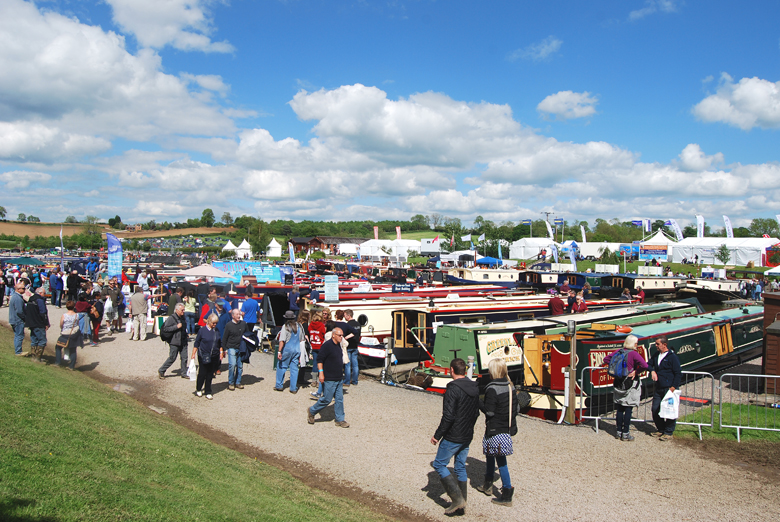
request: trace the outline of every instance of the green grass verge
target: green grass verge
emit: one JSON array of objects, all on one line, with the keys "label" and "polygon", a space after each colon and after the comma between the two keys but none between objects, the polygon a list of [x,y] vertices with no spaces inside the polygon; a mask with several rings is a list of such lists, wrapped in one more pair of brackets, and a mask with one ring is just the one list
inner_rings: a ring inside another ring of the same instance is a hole
[{"label": "green grass verge", "polygon": [[356,503],[306,486],[285,472],[213,443],[150,411],[134,400],[82,375],[13,356],[8,330],[0,329],[0,513],[0,520],[114,521],[225,520],[383,520],[381,516]]},{"label": "green grass verge", "polygon": [[[743,405],[724,403],[723,407],[722,423],[726,425],[741,425],[746,427],[780,429],[780,409],[749,404]],[[716,407],[712,428],[702,427],[702,438],[707,439],[737,440],[737,429],[721,427],[721,420]],[[780,432],[757,429],[742,429],[740,436],[741,441],[761,440],[772,442],[780,442]],[[679,421],[692,422],[709,422],[711,409],[707,407],[683,417]],[[696,426],[683,425],[678,423],[675,433],[675,437],[688,438],[698,438],[698,430]]]}]

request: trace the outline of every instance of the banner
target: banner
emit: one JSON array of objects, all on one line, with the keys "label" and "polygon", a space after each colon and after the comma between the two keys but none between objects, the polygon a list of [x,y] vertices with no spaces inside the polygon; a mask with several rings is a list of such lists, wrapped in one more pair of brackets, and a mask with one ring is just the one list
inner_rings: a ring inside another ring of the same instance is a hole
[{"label": "banner", "polygon": [[401,228],[400,226],[396,226],[396,228],[397,240],[401,240]]},{"label": "banner", "polygon": [[107,233],[106,235],[108,247],[108,265],[107,270],[109,278],[116,277],[120,282],[121,280],[123,259],[123,251],[122,244],[114,234]]},{"label": "banner", "polygon": [[61,224],[61,228],[59,236],[60,238],[60,247],[61,259],[60,270],[64,271],[65,270],[64,259],[64,254],[63,233],[63,228]]},{"label": "banner", "polygon": [[668,246],[666,245],[641,245],[639,252],[639,260],[653,260],[667,262],[669,257]]},{"label": "banner", "polygon": [[723,216],[726,232],[726,237],[729,238],[733,238],[733,230],[732,225],[728,216],[724,215]]},{"label": "banner", "polygon": [[553,223],[556,225],[562,225],[564,224],[564,220],[561,218],[555,218]]},{"label": "banner", "polygon": [[482,242],[485,241],[485,232],[478,237],[478,242]]},{"label": "banner", "polygon": [[525,219],[521,221],[521,225],[532,225],[532,220],[528,219]]},{"label": "banner", "polygon": [[454,246],[454,232],[452,236],[451,235],[450,247],[453,248]]},{"label": "banner", "polygon": [[678,223],[677,223],[675,219],[669,219],[667,223],[671,226],[677,238],[677,241],[681,241],[685,238],[684,237]]},{"label": "banner", "polygon": [[586,234],[585,229],[583,225],[581,225],[580,228],[581,228],[582,242],[582,243],[586,243]]},{"label": "banner", "polygon": [[375,226],[373,227],[374,231],[374,239],[377,240],[378,240],[378,226]]},{"label": "banner", "polygon": [[293,244],[290,242],[288,242],[289,258],[289,262],[294,264],[295,262],[295,254]]},{"label": "banner", "polygon": [[645,224],[645,226],[644,231],[648,233],[652,232],[652,224],[651,219],[647,218],[642,220]]},{"label": "banner", "polygon": [[568,250],[569,258],[573,266],[573,271],[577,272],[577,265],[576,256],[573,248]]},{"label": "banner", "polygon": [[461,241],[466,242],[468,241],[469,243],[471,240],[471,234],[464,236],[461,237]]},{"label": "banner", "polygon": [[696,215],[697,227],[697,238],[703,238],[704,236],[704,226],[705,224],[704,219],[702,215]]},{"label": "banner", "polygon": [[[556,245],[555,244],[551,244],[550,249],[551,247],[551,250],[554,260],[555,263],[558,264],[558,250]],[[549,227],[549,222],[548,225]]]},{"label": "banner", "polygon": [[554,239],[554,235],[550,224],[548,221],[545,221],[545,225],[546,224],[549,236],[550,239]]},{"label": "banner", "polygon": [[502,248],[501,241],[499,238],[498,243],[498,256],[499,260],[503,259],[502,256]]},{"label": "banner", "polygon": [[643,227],[644,225],[643,220],[632,220],[631,223],[635,226],[639,227]]}]

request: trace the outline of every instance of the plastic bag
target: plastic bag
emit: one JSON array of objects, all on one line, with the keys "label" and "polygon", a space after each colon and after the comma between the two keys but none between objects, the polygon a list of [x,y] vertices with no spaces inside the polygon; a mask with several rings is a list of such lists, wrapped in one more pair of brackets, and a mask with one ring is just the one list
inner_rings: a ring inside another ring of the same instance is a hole
[{"label": "plastic bag", "polygon": [[190,381],[196,381],[197,377],[197,368],[196,363],[194,358],[191,358],[189,362],[188,370],[187,375],[189,377]]},{"label": "plastic bag", "polygon": [[126,333],[132,333],[133,331],[133,324],[132,319],[125,324],[125,327]]},{"label": "plastic bag", "polygon": [[678,389],[673,392],[669,390],[662,400],[659,413],[659,417],[667,419],[678,419],[679,414],[680,395],[681,393]]}]

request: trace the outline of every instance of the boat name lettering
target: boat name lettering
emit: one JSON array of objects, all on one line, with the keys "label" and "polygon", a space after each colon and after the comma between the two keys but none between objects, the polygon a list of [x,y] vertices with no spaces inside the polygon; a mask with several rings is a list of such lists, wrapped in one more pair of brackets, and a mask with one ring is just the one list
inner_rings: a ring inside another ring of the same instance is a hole
[{"label": "boat name lettering", "polygon": [[517,346],[513,338],[501,338],[489,341],[486,344],[486,351],[488,355],[489,355],[498,350],[502,350],[506,347],[513,346]]},{"label": "boat name lettering", "polygon": [[687,344],[689,345],[684,345],[678,348],[677,353],[678,354],[682,354],[696,351],[695,347],[693,345]]},{"label": "boat name lettering", "polygon": [[761,328],[757,325],[753,325],[749,330],[748,333],[752,334],[753,333],[757,333],[761,332]]}]

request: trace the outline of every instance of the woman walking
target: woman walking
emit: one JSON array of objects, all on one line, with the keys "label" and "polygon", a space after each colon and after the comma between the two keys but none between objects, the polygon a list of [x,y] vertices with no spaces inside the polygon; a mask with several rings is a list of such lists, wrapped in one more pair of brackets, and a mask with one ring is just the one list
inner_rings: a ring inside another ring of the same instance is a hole
[{"label": "woman walking", "polygon": [[486,468],[485,479],[482,486],[475,489],[487,495],[491,495],[495,468],[497,463],[502,483],[499,499],[493,499],[493,503],[504,506],[511,507],[514,488],[511,483],[506,457],[513,453],[513,449],[511,436],[517,433],[517,425],[516,418],[518,407],[514,386],[508,378],[508,372],[506,364],[503,358],[495,358],[490,360],[488,367],[491,380],[485,388],[484,402],[480,400],[480,408],[486,418],[486,428],[483,440],[483,452],[486,457]]},{"label": "woman walking", "polygon": [[206,398],[210,400],[213,399],[212,388],[212,381],[215,373],[220,366],[221,361],[224,357],[224,352],[221,346],[221,337],[216,328],[218,318],[216,314],[211,314],[206,320],[206,325],[200,329],[195,340],[192,355],[193,360],[197,355],[199,364],[196,381],[196,394],[199,398],[205,393]]},{"label": "woman walking", "polygon": [[298,391],[298,381],[300,350],[300,343],[302,336],[302,331],[296,319],[296,313],[290,310],[283,315],[286,322],[279,334],[278,364],[277,368],[276,377],[275,391],[283,391],[283,386],[285,374],[289,367],[290,372],[290,393],[296,394]]},{"label": "woman walking", "polygon": [[635,438],[629,433],[633,407],[639,406],[641,395],[639,375],[648,369],[648,364],[636,350],[638,338],[633,335],[627,335],[622,349],[607,355],[602,366],[608,367],[613,358],[617,356],[619,352],[625,352],[618,356],[625,357],[627,373],[625,378],[614,377],[613,391],[616,408],[616,425],[617,429],[616,438],[622,441],[632,442]]},{"label": "woman walking", "polygon": [[75,310],[75,301],[69,300],[66,304],[66,311],[62,316],[60,320],[60,325],[61,335],[57,342],[55,349],[55,365],[60,367],[63,357],[63,348],[69,360],[68,370],[74,370],[77,357],[77,347],[83,347],[83,336],[79,324],[79,317]]}]

